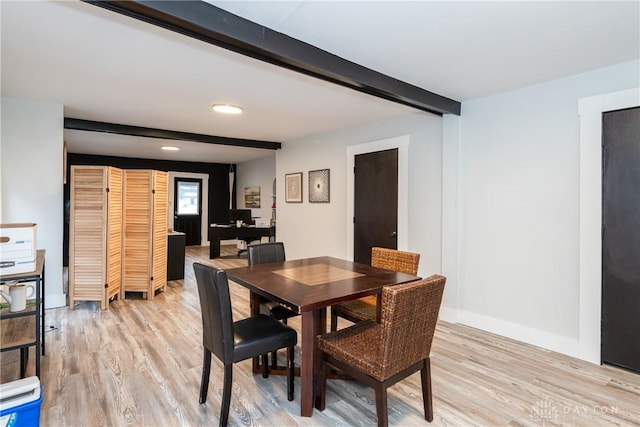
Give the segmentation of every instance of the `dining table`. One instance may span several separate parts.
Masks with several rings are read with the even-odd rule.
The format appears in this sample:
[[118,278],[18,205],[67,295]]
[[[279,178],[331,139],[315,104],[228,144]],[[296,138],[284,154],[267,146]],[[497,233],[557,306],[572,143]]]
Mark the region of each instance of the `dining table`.
[[301,381],[301,416],[308,417],[312,416],[314,404],[318,408],[319,401],[315,386],[315,380],[319,367],[319,356],[316,343],[316,336],[326,333],[326,309],[334,304],[371,295],[380,295],[384,286],[401,284],[420,279],[420,277],[373,267],[369,265],[327,256],[270,263],[227,269],[226,273],[230,280],[249,289],[252,314],[258,314],[260,296],[276,302],[301,315],[302,328],[300,344],[301,350],[301,357],[299,373]]

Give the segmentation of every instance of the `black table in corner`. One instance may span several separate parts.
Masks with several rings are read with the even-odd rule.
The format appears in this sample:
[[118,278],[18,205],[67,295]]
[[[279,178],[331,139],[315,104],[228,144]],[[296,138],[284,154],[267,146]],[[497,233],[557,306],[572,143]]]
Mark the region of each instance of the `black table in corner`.
[[241,227],[221,225],[211,225],[209,230],[210,250],[210,259],[220,257],[220,244],[221,240],[234,239],[240,239],[255,238],[255,240],[259,240],[263,237],[269,237],[270,242],[275,239],[275,226],[268,227],[242,226]]

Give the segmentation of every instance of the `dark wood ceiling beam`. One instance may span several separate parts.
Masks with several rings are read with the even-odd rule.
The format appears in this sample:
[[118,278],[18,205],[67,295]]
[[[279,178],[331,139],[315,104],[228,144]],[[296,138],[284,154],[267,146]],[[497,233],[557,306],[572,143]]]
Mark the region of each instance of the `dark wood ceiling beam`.
[[459,102],[431,92],[352,62],[308,44],[228,12],[222,9],[201,1],[106,1],[84,0],[87,2],[236,52],[248,56],[331,82],[384,99],[440,115],[447,113],[460,115],[461,106]]
[[64,128],[67,129],[96,132],[100,132],[132,136],[194,142],[223,145],[239,147],[255,148],[276,150],[281,148],[281,142],[275,142],[224,137],[170,130],[159,129],[127,125],[109,123],[94,121],[71,118],[64,118]]

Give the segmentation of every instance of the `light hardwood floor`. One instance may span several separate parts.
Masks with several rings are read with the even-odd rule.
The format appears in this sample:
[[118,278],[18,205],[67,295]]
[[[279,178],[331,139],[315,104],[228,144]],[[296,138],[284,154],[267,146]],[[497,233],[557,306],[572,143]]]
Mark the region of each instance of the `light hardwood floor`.
[[[44,397],[41,409],[41,426],[184,426],[217,425],[220,407],[222,370],[220,362],[213,358],[208,401],[203,406],[197,402],[202,363],[201,324],[197,291],[191,265],[194,260],[225,268],[246,265],[246,256],[235,257],[235,247],[224,247],[223,258],[208,260],[208,248],[187,248],[186,280],[169,282],[166,292],[158,294],[154,301],[131,299],[111,302],[109,310],[100,310],[97,303],[82,303],[74,310],[64,308],[47,310],[47,325],[54,327],[47,334],[47,354],[42,360],[42,378]],[[434,340],[431,359],[435,417],[432,426],[640,426],[640,375],[607,366],[597,366],[555,353],[463,326],[440,322]],[[252,375],[250,360],[235,365],[229,426],[370,426],[376,423],[374,392],[353,381],[329,380],[326,410],[306,419],[299,416],[300,383],[297,378],[294,402],[287,402],[285,377]],[[392,426],[427,426],[422,409],[419,373],[389,389],[389,421]],[[235,319],[248,316],[248,290],[232,282],[231,288]],[[17,352],[2,353],[2,383],[18,378]],[[34,375],[33,350],[29,360],[28,375]],[[295,317],[289,323],[300,332],[300,319]],[[299,347],[296,361],[300,360]]]

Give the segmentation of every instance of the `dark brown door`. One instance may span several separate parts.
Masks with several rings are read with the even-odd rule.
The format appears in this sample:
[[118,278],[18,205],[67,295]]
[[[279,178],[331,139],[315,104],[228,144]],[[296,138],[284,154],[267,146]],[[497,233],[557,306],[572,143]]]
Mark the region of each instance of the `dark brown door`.
[[174,186],[174,230],[185,233],[185,242],[186,246],[201,245],[201,237],[202,187],[202,179],[180,178],[176,176]]
[[602,295],[602,362],[623,367],[640,372],[640,107],[604,113],[603,118],[603,210],[602,249],[603,272]]
[[371,247],[376,246],[397,249],[397,214],[398,192],[398,150],[394,149],[358,155],[355,156],[354,201],[354,262],[370,264],[371,260]]

